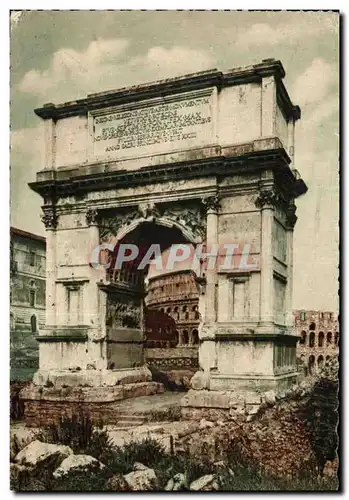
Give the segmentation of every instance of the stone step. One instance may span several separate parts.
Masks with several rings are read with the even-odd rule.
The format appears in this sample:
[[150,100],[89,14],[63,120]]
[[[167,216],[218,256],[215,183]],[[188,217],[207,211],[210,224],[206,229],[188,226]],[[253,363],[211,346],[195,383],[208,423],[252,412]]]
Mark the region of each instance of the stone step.
[[126,428],[139,426],[144,424],[144,420],[140,419],[137,420],[121,419],[117,421],[117,426],[121,428]]
[[121,420],[137,421],[141,420],[144,421],[144,415],[142,414],[130,414],[126,412],[121,412],[123,413],[118,414],[118,418]]

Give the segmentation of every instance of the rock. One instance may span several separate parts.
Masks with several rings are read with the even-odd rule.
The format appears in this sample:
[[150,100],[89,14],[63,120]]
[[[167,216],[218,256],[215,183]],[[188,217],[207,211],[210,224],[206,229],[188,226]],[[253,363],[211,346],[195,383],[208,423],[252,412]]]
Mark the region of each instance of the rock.
[[135,462],[133,466],[133,471],[141,471],[150,469],[150,468],[139,462]]
[[190,484],[190,490],[193,491],[216,491],[218,490],[218,486],[215,475],[209,474],[211,475],[205,475],[194,481]]
[[269,405],[274,405],[276,402],[276,396],[274,391],[272,390],[265,392],[265,402]]
[[200,420],[200,427],[201,429],[206,428],[210,428],[214,427],[215,424],[214,423],[203,418],[203,419]]
[[186,485],[187,480],[186,479],[186,475],[182,473],[177,473],[173,478],[174,484],[172,490],[175,491],[179,491],[183,489]]
[[10,489],[16,491],[20,491],[22,482],[24,478],[29,476],[30,472],[31,469],[28,468],[24,466],[13,463],[10,463]]
[[36,440],[41,433],[41,429],[36,429],[28,428],[24,426],[11,426],[10,433],[10,447],[11,459],[14,460],[15,456],[24,448],[33,441]]
[[173,491],[174,483],[174,481],[172,477],[167,483],[165,487],[165,491]]
[[35,440],[28,445],[16,455],[15,462],[19,464],[33,467],[42,466],[56,468],[62,463],[64,459],[73,454],[73,450],[68,446],[45,443]]
[[148,469],[145,470],[135,471],[123,476],[132,491],[149,491],[154,489],[157,485],[157,478],[153,469]]
[[107,491],[111,491],[124,492],[130,491],[130,488],[128,484],[124,478],[121,474],[116,474],[109,478],[105,486]]
[[56,478],[66,475],[77,470],[95,469],[98,470],[105,468],[105,465],[100,462],[95,458],[91,456],[87,455],[80,454],[78,455],[70,455],[64,459],[58,468],[53,472],[53,476]]

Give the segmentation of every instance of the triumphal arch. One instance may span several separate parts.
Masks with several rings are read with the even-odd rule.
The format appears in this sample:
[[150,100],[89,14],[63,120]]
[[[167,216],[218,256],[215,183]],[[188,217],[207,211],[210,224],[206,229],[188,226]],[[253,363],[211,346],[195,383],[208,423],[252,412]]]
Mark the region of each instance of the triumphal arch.
[[[295,201],[307,188],[295,169],[295,125],[301,110],[293,104],[282,81],[285,74],[281,62],[269,59],[255,65],[226,71],[213,70],[131,87],[89,95],[83,99],[62,104],[46,104],[34,112],[44,121],[46,149],[45,167],[30,186],[43,197],[43,221],[46,228],[47,256],[46,327],[39,332],[40,364],[31,387],[23,392],[28,418],[35,420],[44,407],[47,414],[61,409],[63,404],[74,403],[105,411],[123,399],[162,391],[164,387],[153,381],[144,360],[144,282],[148,267],[139,263],[151,246],[157,245],[163,251],[170,248],[200,247],[196,280],[200,296],[199,369],[191,381],[191,389],[181,400],[184,414],[217,409],[232,411],[239,405],[259,401],[267,391],[284,392],[296,379],[296,341],[292,317],[293,231],[297,219]],[[118,259],[117,250],[125,246],[142,248],[141,254],[124,259],[121,266],[111,265]],[[233,249],[231,262],[241,264],[225,266],[227,248]]]

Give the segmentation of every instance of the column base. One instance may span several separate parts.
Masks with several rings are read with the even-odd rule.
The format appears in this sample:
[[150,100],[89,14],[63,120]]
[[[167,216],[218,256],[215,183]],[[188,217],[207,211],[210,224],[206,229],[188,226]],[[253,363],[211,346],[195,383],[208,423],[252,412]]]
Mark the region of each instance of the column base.
[[193,388],[181,399],[181,411],[183,418],[190,419],[197,419],[204,418],[214,420],[224,419],[240,415],[245,416],[258,409],[259,405],[266,401],[266,392],[271,397],[279,396],[282,397],[289,388],[297,382],[298,374],[295,370],[291,372],[278,375],[263,375],[259,376],[239,375],[225,375],[210,373],[208,378],[208,374],[201,372],[197,372],[193,379],[192,387],[198,387],[201,373],[204,388],[200,390]]
[[60,420],[62,416],[72,417],[74,415],[78,418],[89,416],[95,424],[116,424],[121,410],[120,403],[126,399],[157,394],[165,392],[163,384],[151,381],[151,373],[145,366],[140,368],[112,371],[112,370],[48,371],[39,370],[35,373],[32,384],[21,391],[20,397],[24,404],[24,416],[27,426],[45,426]]
[[73,369],[57,370],[38,370],[33,377],[33,384],[36,386],[55,387],[56,389],[70,387],[112,387],[122,384],[152,381],[152,375],[150,371],[145,365],[141,367],[113,370],[96,370],[92,369],[84,370]]

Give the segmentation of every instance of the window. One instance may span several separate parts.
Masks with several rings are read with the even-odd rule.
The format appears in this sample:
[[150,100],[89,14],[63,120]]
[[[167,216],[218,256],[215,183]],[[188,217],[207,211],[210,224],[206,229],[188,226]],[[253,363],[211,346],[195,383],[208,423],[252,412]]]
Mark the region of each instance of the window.
[[319,332],[318,345],[318,346],[322,348],[324,343],[324,332]]
[[192,344],[195,345],[199,343],[199,341],[198,330],[196,329],[195,328],[192,332]]
[[306,314],[303,310],[301,313],[301,321],[305,321],[306,317]]
[[314,322],[312,322],[309,327],[309,330],[315,330],[316,328],[316,326]]
[[32,251],[30,251],[29,259],[30,265],[31,266],[35,266],[35,253]]
[[332,332],[328,332],[327,335],[327,345],[331,344],[332,342]]
[[339,337],[339,333],[337,331],[335,334],[335,345],[338,346]]
[[30,290],[29,295],[29,303],[31,307],[35,307],[35,292],[34,290]]
[[318,358],[318,362],[317,360],[318,365],[318,369],[321,370],[324,364],[324,359],[322,355],[321,354]]
[[37,331],[37,324],[36,317],[37,316],[33,315],[31,317],[31,329],[32,333],[38,332]]
[[309,343],[309,347],[312,348],[314,347],[315,341],[315,334],[314,332],[310,332]]
[[308,367],[309,371],[309,372],[312,376],[315,372],[314,368],[315,362],[315,358],[313,355],[309,357]]
[[303,345],[307,344],[306,343],[306,337],[307,335],[305,331],[302,331],[301,334],[300,344]]

